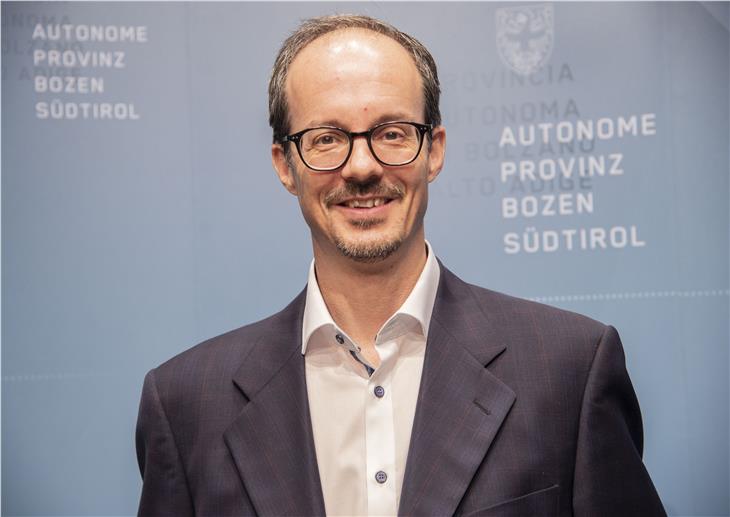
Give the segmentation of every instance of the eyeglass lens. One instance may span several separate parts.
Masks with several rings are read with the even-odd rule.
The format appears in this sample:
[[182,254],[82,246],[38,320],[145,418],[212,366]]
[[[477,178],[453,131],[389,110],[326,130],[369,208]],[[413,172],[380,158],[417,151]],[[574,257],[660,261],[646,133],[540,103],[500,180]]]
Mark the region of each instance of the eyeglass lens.
[[[322,169],[334,169],[340,167],[349,156],[351,143],[350,137],[346,132],[332,128],[315,128],[303,133],[300,142],[300,148],[303,160],[311,167]],[[413,161],[420,149],[421,134],[415,126],[403,123],[394,123],[377,127],[370,136],[371,149],[377,159],[387,165],[400,165]]]

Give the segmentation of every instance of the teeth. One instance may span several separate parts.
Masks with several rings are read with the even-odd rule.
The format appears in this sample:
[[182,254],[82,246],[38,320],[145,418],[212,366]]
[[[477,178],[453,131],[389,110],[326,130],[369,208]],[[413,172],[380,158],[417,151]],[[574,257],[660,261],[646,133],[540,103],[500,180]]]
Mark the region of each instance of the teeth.
[[346,202],[346,206],[350,208],[368,208],[377,207],[385,204],[386,200],[383,198],[373,198],[365,200],[351,200]]

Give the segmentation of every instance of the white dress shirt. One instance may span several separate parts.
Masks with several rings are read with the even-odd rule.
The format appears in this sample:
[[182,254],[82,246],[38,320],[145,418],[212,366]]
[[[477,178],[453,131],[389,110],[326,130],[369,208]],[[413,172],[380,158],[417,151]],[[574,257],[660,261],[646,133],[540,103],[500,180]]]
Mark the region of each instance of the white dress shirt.
[[374,370],[360,353],[360,348],[333,320],[322,297],[315,274],[314,260],[310,267],[302,334],[307,388],[317,460],[327,515],[349,516],[364,515],[377,516],[396,515],[402,486],[423,364],[427,335],[441,271],[430,247],[426,242],[428,254],[426,263],[413,289],[404,303],[386,322],[376,334],[375,347],[382,363]]

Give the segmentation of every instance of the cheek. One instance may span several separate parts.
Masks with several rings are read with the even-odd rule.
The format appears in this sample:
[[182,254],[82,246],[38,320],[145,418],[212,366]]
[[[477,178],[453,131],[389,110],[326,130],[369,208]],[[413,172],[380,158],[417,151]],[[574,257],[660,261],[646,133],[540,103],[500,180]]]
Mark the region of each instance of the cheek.
[[428,201],[428,188],[424,185],[420,185],[414,193],[413,210],[419,213],[424,212]]
[[299,201],[303,211],[311,213],[316,213],[324,208],[324,199],[326,195],[333,187],[328,185],[328,181],[323,181],[318,178],[310,178],[310,181],[306,181],[298,183]]
[[409,180],[406,184],[406,188],[413,194],[414,198],[423,198],[427,196],[429,183],[428,178],[428,162],[424,166],[412,171],[413,175],[409,177]]
[[413,217],[420,217],[425,213],[428,201],[428,181],[426,168],[418,171],[413,171],[415,175],[419,175],[417,181],[409,182],[405,187],[410,191],[411,199],[411,203],[410,210]]

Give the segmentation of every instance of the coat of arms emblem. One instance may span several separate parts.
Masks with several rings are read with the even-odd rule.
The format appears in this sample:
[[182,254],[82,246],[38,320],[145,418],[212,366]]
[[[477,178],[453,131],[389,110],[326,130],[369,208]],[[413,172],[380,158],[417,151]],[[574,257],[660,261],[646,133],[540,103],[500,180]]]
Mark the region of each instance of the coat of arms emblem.
[[535,72],[544,65],[552,53],[554,36],[554,13],[552,4],[500,8],[496,12],[497,45],[500,56],[504,63],[519,74],[528,75]]

